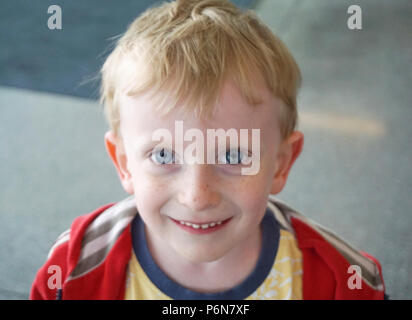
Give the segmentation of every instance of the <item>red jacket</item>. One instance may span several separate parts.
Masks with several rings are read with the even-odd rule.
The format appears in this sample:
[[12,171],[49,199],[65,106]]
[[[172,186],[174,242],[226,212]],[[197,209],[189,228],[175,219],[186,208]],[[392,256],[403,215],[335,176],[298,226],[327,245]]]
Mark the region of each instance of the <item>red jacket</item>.
[[[48,259],[38,272],[32,286],[30,299],[115,299],[124,299],[127,268],[132,253],[131,222],[137,213],[132,196],[121,202],[104,206],[91,213],[75,219],[70,230],[62,234],[51,249]],[[380,264],[376,259],[366,253],[355,250],[328,230],[308,219],[271,196],[268,205],[274,212],[280,226],[294,233],[303,257],[303,299],[383,299],[385,288]],[[357,275],[361,276],[355,288],[352,284]],[[350,269],[351,264],[358,266],[358,273],[354,273],[354,269]]]

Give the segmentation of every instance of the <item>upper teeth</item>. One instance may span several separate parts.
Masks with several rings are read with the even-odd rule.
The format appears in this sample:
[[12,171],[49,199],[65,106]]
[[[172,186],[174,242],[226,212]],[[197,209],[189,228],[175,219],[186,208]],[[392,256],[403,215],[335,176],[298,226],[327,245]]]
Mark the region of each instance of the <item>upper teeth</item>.
[[214,227],[215,225],[219,225],[223,222],[222,221],[214,222],[207,224],[194,224],[187,222],[183,221],[179,221],[180,223],[180,224],[184,225],[189,226],[195,229],[200,229],[198,228],[206,229],[210,227]]

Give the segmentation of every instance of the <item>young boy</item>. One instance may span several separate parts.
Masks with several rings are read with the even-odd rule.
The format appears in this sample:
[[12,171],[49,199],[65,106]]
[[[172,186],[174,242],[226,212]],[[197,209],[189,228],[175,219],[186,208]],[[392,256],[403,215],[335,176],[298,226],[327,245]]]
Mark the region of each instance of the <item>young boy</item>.
[[384,284],[379,263],[372,257],[351,247],[328,230],[313,222],[273,197],[283,189],[292,166],[302,150],[304,134],[295,130],[297,120],[296,97],[300,82],[299,68],[284,44],[250,11],[242,12],[228,1],[207,0],[199,1],[181,0],[148,10],[131,24],[103,66],[101,96],[110,128],[105,137],[106,146],[124,188],[131,196],[118,203],[104,206],[89,214],[76,218],[70,229],[59,237],[50,252],[46,263],[38,272],[31,291],[30,299],[178,299],[384,299]]

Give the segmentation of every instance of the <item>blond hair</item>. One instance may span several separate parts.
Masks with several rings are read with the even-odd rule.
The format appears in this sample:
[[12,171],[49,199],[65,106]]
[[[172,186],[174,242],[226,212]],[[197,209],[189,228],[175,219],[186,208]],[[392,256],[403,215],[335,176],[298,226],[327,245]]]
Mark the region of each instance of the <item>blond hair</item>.
[[106,117],[112,130],[118,136],[120,122],[118,96],[122,93],[132,96],[153,88],[153,92],[167,93],[169,104],[158,101],[158,111],[166,114],[178,106],[199,116],[209,115],[212,108],[217,101],[224,82],[229,75],[250,104],[257,105],[260,101],[255,89],[257,75],[263,79],[271,93],[281,99],[282,103],[279,122],[282,139],[288,137],[297,125],[296,99],[301,80],[299,67],[286,47],[251,10],[243,11],[227,0],[180,0],[163,4],[159,7],[149,9],[131,23],[124,35],[118,39],[116,47],[108,57],[101,70],[102,80],[100,94]]

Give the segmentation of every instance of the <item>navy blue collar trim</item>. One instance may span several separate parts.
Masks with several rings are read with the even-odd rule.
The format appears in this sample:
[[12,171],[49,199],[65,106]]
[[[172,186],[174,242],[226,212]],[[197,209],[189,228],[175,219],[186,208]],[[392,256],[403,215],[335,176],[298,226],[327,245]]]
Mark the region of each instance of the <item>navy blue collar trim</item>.
[[253,271],[243,282],[231,289],[225,291],[214,293],[202,293],[193,291],[178,284],[169,278],[159,267],[153,259],[148,249],[146,240],[144,224],[138,213],[132,223],[132,233],[133,249],[139,263],[144,271],[155,286],[166,295],[175,300],[242,300],[246,298],[256,291],[266,278],[271,270],[275,260],[278,248],[280,235],[279,230],[279,226],[273,214],[268,207],[261,224],[262,230],[262,246],[258,261]]

